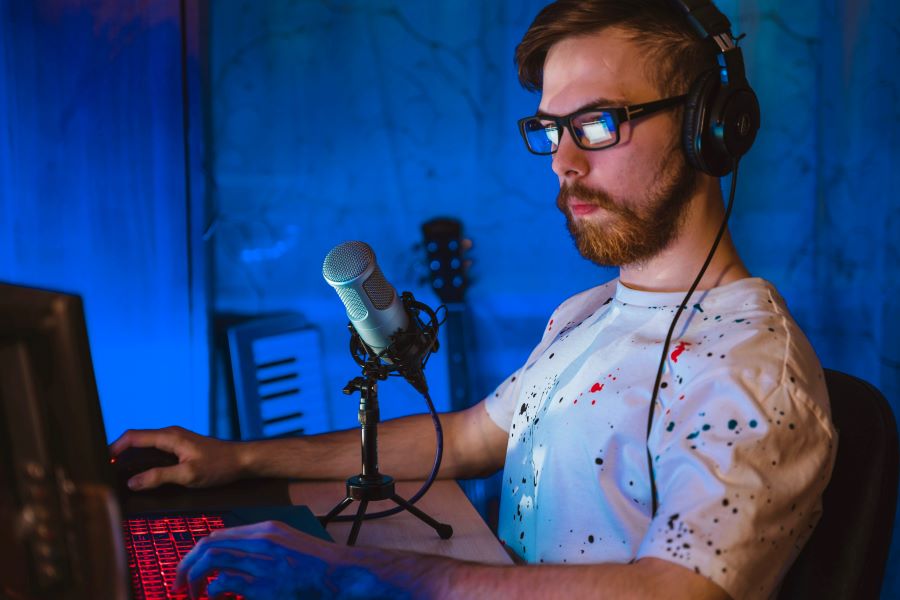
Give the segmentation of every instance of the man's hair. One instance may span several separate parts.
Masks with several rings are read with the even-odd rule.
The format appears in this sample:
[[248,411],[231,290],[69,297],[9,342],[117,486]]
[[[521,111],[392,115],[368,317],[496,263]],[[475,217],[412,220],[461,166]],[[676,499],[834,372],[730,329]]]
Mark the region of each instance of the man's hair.
[[716,66],[714,47],[707,41],[701,39],[688,20],[669,0],[557,0],[543,9],[535,18],[516,50],[515,58],[520,83],[528,90],[538,91],[542,88],[544,63],[551,46],[564,39],[595,33],[610,27],[617,27],[626,33],[644,52],[644,65],[634,65],[646,68],[646,75],[663,95],[686,94],[692,82],[703,72]]

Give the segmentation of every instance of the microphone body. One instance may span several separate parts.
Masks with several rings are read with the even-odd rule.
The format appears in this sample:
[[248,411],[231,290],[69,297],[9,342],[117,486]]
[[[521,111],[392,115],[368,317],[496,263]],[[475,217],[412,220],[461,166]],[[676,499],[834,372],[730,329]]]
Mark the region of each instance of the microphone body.
[[345,306],[350,322],[362,341],[384,362],[394,366],[399,373],[422,394],[427,393],[427,384],[423,373],[424,359],[429,353],[437,348],[436,329],[426,333],[419,325],[418,319],[414,322],[393,286],[387,282],[375,259],[375,254],[367,244],[357,241],[347,241],[333,248],[326,257],[323,266],[323,277],[335,289]]
[[326,256],[323,266],[323,275],[327,283],[335,289],[344,304],[350,321],[362,340],[378,354],[391,347],[391,336],[408,329],[410,322],[409,317],[393,286],[387,282],[375,258],[375,254],[365,242],[349,241],[336,246]]

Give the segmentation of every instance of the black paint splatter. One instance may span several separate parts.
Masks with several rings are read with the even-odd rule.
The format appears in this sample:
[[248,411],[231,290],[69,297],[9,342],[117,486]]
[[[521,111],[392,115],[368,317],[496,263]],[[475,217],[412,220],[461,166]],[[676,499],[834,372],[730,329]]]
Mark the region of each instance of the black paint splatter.
[[680,514],[678,513],[674,513],[676,514],[671,515],[668,520],[668,525],[669,529],[674,529],[674,525],[675,521],[679,518]]

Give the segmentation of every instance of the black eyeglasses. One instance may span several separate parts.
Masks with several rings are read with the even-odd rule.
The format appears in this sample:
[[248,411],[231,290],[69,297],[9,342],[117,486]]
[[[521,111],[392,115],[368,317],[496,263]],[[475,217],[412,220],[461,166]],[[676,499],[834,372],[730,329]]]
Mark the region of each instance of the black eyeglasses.
[[680,104],[686,99],[687,95],[683,95],[625,107],[589,107],[564,116],[537,115],[518,120],[519,129],[529,151],[540,156],[554,154],[557,150],[563,128],[567,128],[578,147],[585,150],[600,150],[616,145],[620,139],[619,125],[624,122],[640,118]]

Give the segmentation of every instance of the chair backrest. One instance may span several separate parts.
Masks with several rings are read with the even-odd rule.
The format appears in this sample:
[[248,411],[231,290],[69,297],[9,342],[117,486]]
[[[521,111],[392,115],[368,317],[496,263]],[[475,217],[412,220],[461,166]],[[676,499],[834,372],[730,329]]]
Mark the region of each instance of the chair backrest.
[[825,376],[830,397],[833,422],[839,433],[837,455],[832,477],[823,495],[823,514],[810,539],[787,574],[781,589],[780,598],[801,599],[810,598],[859,599],[878,598],[890,545],[897,498],[899,450],[897,428],[893,413],[884,396],[874,387],[861,379],[833,370],[825,370]]
[[321,333],[300,315],[290,314],[242,323],[228,329],[229,348],[241,439],[245,440],[324,432],[331,429],[331,415],[323,375]]

